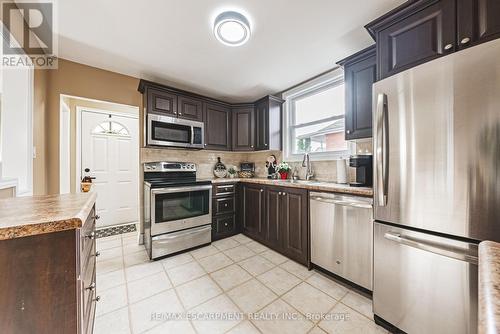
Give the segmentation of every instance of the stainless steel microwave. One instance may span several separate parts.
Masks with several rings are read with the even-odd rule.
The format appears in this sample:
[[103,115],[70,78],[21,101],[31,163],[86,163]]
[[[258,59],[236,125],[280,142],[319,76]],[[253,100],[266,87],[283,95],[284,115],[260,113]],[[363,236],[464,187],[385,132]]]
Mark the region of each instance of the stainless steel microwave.
[[149,146],[166,146],[171,147],[194,148],[200,149],[204,147],[204,124],[200,122],[153,114],[147,114],[147,127],[146,144]]

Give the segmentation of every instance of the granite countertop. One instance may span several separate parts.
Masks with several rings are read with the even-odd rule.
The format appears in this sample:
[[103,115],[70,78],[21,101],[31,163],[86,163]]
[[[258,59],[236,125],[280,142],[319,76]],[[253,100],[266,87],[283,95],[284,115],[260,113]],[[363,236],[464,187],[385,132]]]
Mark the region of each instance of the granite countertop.
[[79,228],[84,223],[90,212],[96,200],[96,192],[56,195],[24,197],[19,197],[0,200],[0,240],[12,239],[16,238]]
[[223,183],[238,182],[261,184],[307,189],[314,191],[321,191],[341,193],[364,196],[373,196],[373,189],[366,187],[352,187],[346,184],[340,184],[332,182],[325,182],[312,180],[307,182],[302,180],[298,182],[293,182],[290,180],[281,180],[262,178],[224,178],[220,179],[213,179],[211,180],[213,184]]
[[478,330],[479,334],[500,333],[500,243],[489,241],[482,241],[479,246],[479,309]]

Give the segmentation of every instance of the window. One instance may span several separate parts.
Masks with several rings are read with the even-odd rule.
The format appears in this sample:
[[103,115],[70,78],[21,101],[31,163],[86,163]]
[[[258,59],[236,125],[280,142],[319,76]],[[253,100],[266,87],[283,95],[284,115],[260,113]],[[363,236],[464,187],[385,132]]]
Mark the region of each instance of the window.
[[129,136],[129,131],[122,125],[116,122],[112,121],[106,121],[96,126],[92,132],[92,134],[107,134],[125,136]]
[[306,83],[283,94],[286,101],[285,106],[285,156],[287,160],[299,160],[305,152],[322,159],[334,159],[348,153],[348,143],[344,140],[345,118],[345,101],[343,75],[342,70],[336,70]]

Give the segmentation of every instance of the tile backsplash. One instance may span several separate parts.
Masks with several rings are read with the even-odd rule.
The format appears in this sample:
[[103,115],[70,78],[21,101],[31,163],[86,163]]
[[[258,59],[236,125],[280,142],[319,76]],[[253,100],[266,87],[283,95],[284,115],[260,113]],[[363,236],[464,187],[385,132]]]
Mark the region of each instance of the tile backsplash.
[[[282,151],[236,152],[230,152],[203,150],[163,149],[145,148],[141,148],[140,155],[141,163],[157,161],[183,161],[196,163],[198,169],[196,174],[200,178],[213,178],[213,168],[219,156],[226,167],[235,166],[238,171],[241,162],[254,162],[256,171],[256,177],[267,177],[267,171],[265,164],[266,160],[269,155],[274,154],[280,163],[282,160]],[[337,182],[337,160],[314,161],[314,157],[311,161],[314,174],[314,179],[321,181]],[[372,150],[372,145],[371,141],[365,141],[351,144],[351,152],[361,154],[371,154]],[[302,161],[289,162],[292,168],[296,168],[301,179],[305,179],[305,168],[301,167]],[[349,178],[352,179],[354,176],[350,170]]]

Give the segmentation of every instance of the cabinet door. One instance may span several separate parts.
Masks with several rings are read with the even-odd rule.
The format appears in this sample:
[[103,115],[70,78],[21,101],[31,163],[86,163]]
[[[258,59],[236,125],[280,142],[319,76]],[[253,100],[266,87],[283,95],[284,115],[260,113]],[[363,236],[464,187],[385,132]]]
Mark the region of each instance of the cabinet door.
[[242,189],[241,204],[242,209],[243,228],[244,232],[254,238],[261,241],[265,240],[263,219],[264,213],[264,187],[249,185],[243,185]]
[[213,241],[227,237],[237,233],[235,221],[236,223],[235,214],[228,214],[230,215],[219,216],[213,218],[212,227],[212,241]]
[[345,76],[345,85],[346,107],[345,124],[346,122],[345,136],[346,140],[351,140],[355,139],[368,138],[372,136],[372,86],[376,79],[376,60],[375,49],[373,48],[367,51],[366,56],[353,63],[346,63],[344,68]]
[[283,253],[290,258],[307,266],[308,258],[308,197],[307,190],[290,188],[283,188],[282,203],[282,241]]
[[232,110],[232,120],[233,124],[232,129],[232,147],[233,151],[253,151],[255,143],[255,113],[253,107],[244,107],[240,108],[236,108]]
[[455,25],[455,0],[430,1],[430,5],[418,11],[395,22],[377,33],[377,68],[379,80],[452,52],[455,50],[455,38],[456,34]]
[[265,224],[265,239],[268,245],[272,248],[276,250],[281,251],[282,246],[281,235],[281,227],[282,205],[281,203],[282,199],[282,188],[266,187],[266,201]]
[[148,88],[147,91],[147,112],[150,112],[164,114],[170,116],[177,117],[177,95],[173,94],[169,92],[158,89]]
[[500,1],[496,0],[457,0],[457,44],[460,48],[464,48],[478,44],[500,37]]
[[255,109],[256,133],[256,141],[255,145],[257,150],[267,150],[269,143],[269,125],[268,121],[269,115],[269,105],[266,100],[257,104]]
[[178,117],[181,118],[197,121],[203,121],[202,101],[200,100],[183,96],[178,96]]
[[222,105],[207,103],[204,106],[205,141],[205,148],[216,150],[231,150],[231,118],[230,109]]

